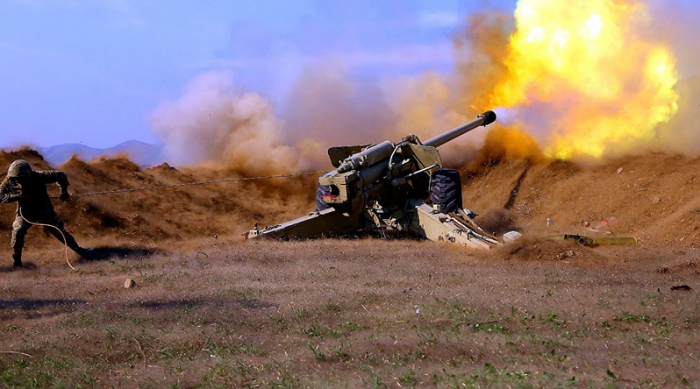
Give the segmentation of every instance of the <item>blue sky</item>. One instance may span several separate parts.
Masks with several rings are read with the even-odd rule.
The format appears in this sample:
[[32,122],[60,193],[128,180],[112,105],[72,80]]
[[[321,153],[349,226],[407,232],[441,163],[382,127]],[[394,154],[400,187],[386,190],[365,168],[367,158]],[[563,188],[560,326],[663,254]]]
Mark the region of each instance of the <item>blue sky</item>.
[[[482,9],[484,1],[428,0],[359,0],[345,1],[311,0],[279,1],[267,0],[210,1],[117,0],[0,0],[0,148],[10,148],[25,144],[48,146],[64,143],[82,143],[94,147],[109,147],[126,140],[135,139],[153,143],[159,140],[149,129],[148,118],[160,103],[178,98],[190,80],[207,71],[224,70],[234,72],[238,87],[266,95],[280,112],[304,66],[317,62],[336,61],[343,64],[354,79],[371,80],[417,74],[429,70],[447,73],[451,68],[451,38],[471,13]],[[515,1],[501,1],[499,5],[510,13],[515,6]]]

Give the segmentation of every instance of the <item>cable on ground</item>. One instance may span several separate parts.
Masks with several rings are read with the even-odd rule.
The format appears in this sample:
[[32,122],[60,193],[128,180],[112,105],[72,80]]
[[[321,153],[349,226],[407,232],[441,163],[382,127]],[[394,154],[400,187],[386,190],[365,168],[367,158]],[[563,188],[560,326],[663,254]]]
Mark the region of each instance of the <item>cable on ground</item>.
[[290,178],[309,175],[316,175],[326,173],[324,172],[304,172],[306,173],[301,173],[281,175],[250,177],[215,180],[179,184],[156,186],[139,188],[123,189],[86,193],[70,195],[73,197],[84,197],[111,194],[135,192],[153,190],[168,189],[210,184],[260,180],[279,178]]
[[19,211],[20,217],[26,222],[32,225],[54,228],[54,229],[58,230],[62,237],[63,237],[65,249],[65,256],[66,262],[68,265],[72,270],[77,270],[72,265],[69,260],[68,253],[67,238],[66,240],[65,235],[61,229],[55,226],[48,224],[40,223],[36,222],[32,222],[28,220],[23,216],[22,211],[20,206]]

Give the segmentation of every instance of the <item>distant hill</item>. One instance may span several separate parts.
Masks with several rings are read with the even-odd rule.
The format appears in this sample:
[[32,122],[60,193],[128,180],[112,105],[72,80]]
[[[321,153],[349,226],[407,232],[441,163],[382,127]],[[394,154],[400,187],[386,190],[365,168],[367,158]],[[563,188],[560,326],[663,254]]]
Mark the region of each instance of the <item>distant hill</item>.
[[150,144],[134,140],[129,140],[113,147],[102,149],[94,148],[81,144],[65,144],[42,148],[38,148],[39,153],[43,156],[45,160],[54,166],[60,165],[70,159],[73,155],[77,155],[79,159],[86,161],[90,161],[98,157],[112,157],[126,154],[132,162],[142,167],[157,165],[165,161],[162,145],[158,145]]

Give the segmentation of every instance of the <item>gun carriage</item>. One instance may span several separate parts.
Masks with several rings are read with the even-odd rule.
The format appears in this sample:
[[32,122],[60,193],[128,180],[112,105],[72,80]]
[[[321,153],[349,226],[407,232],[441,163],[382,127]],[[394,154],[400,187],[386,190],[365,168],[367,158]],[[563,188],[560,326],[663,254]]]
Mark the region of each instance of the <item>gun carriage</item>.
[[442,145],[478,127],[489,125],[497,119],[494,111],[487,111],[468,123],[422,142],[412,133],[396,143],[389,141],[368,145],[333,147],[327,151],[335,169],[321,176],[317,184],[316,210],[298,219],[261,229],[257,227],[245,234],[247,238],[307,239],[370,232],[382,234],[403,233],[418,235],[431,240],[450,242],[474,248],[488,248],[498,243],[494,238],[481,231],[472,220],[475,215],[471,211],[463,209],[460,177],[458,171],[444,168],[437,148]]

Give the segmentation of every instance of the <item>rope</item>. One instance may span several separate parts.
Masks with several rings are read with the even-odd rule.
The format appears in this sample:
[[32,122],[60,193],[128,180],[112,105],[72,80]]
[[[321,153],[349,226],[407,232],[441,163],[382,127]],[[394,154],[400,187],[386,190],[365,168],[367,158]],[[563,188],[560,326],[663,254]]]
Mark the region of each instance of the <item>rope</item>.
[[190,183],[167,185],[149,187],[113,190],[88,193],[76,194],[71,195],[71,197],[83,197],[122,193],[136,192],[152,190],[168,189],[192,186],[213,184],[216,183],[223,183],[247,181],[261,180],[279,178],[289,178],[310,175],[316,175],[326,173],[317,171],[315,172],[309,172],[292,174],[254,177],[238,178],[216,180],[204,181]]
[[59,232],[63,238],[64,242],[65,250],[65,255],[66,261],[68,265],[72,270],[76,270],[71,264],[68,257],[68,251],[67,240],[65,236],[65,235],[61,229],[55,226],[49,224],[39,223],[32,222],[28,220],[23,216],[21,207],[19,207],[19,213],[21,218],[26,222],[32,225],[34,225],[53,228],[59,231]]

